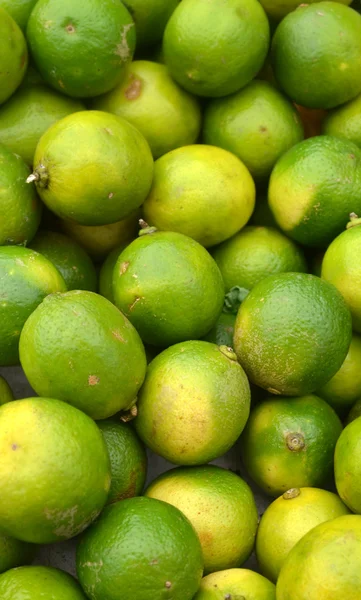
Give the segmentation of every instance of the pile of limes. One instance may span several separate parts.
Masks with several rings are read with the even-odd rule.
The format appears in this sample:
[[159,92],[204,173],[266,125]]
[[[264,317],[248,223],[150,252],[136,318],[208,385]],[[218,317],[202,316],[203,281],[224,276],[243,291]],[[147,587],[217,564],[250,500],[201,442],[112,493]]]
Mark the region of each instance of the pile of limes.
[[[361,5],[360,1],[235,0],[0,0],[0,600],[361,600]],[[76,561],[67,572],[53,566],[40,546],[76,539]],[[18,376],[25,376],[30,395],[19,400]]]

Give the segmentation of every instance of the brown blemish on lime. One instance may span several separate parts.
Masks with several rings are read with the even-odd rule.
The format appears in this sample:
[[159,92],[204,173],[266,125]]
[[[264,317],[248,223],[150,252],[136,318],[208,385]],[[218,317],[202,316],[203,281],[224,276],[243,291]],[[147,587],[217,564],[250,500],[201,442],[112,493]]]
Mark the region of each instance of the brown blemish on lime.
[[11,448],[14,452],[15,451],[20,447],[15,443],[14,442],[11,446]]
[[124,339],[121,335],[119,331],[117,330],[112,330],[112,334],[115,338],[124,343],[125,340]]
[[304,449],[305,446],[305,442],[304,437],[301,433],[295,432],[297,433],[289,433],[286,437],[286,444],[289,450],[293,451],[294,452],[298,452]]
[[131,52],[127,42],[127,38],[126,37],[129,31],[134,25],[134,23],[130,23],[126,25],[124,25],[121,35],[121,39],[120,43],[116,46],[115,54],[119,56],[121,60],[125,62],[130,58]]
[[170,589],[172,587],[172,583],[170,581],[166,581],[165,583],[165,587],[168,589]]
[[121,263],[119,271],[120,275],[124,274],[127,270],[129,266],[130,263],[128,261],[124,261],[126,262]]
[[265,133],[263,132],[267,132],[267,128],[264,126],[260,126],[259,128],[260,132]]
[[300,494],[301,493],[299,488],[292,488],[288,490],[283,494],[283,498],[286,499],[286,500],[295,498],[299,496]]
[[141,92],[142,87],[142,83],[140,79],[138,79],[133,76],[129,84],[124,93],[125,97],[129,100],[134,100],[138,98]]
[[132,311],[137,303],[142,299],[140,297],[136,297],[131,305],[129,305],[129,311]]
[[88,380],[88,384],[91,386],[97,385],[99,382],[100,381],[98,377],[94,375],[89,375]]
[[71,34],[75,33],[76,30],[73,24],[69,23],[65,28],[68,33]]
[[158,560],[156,559],[152,559],[149,564],[152,565],[156,565],[158,564]]
[[114,195],[113,191],[112,193],[111,191],[108,196],[109,199],[112,199]]
[[106,127],[104,129],[105,132],[112,136],[114,135],[111,129]]

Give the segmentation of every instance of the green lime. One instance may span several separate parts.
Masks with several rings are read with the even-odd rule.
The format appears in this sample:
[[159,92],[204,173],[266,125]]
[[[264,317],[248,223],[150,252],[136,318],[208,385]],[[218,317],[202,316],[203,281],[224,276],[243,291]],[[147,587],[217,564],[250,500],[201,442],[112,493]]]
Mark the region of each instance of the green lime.
[[53,600],[87,600],[79,585],[71,575],[55,568],[42,566],[29,566],[12,569],[0,576],[0,592],[2,600],[38,600],[42,599]]
[[123,499],[141,495],[145,483],[147,468],[147,458],[144,446],[131,426],[124,423],[109,419],[110,420],[99,421],[97,424],[103,434],[110,458],[111,468],[111,485],[108,498],[108,504],[116,502]]
[[[49,209],[62,218],[72,220],[84,225],[103,225],[116,222],[126,217],[143,203],[150,189],[153,173],[153,159],[147,142],[140,132],[124,119],[101,111],[81,111],[67,116],[54,124],[44,133],[37,146],[34,159],[34,173],[28,179],[28,183],[34,180],[40,196]],[[77,153],[73,152],[76,143]]]
[[212,329],[201,339],[218,345],[219,346],[224,345],[222,346],[232,347],[233,345],[234,327],[236,318],[236,314],[222,312],[219,317]]
[[191,522],[200,540],[203,554],[205,573],[241,566],[249,556],[253,549],[258,522],[258,513],[253,494],[249,486],[239,476],[232,472],[213,465],[193,467],[181,467],[168,471],[153,481],[145,492],[145,496],[167,502],[178,508]]
[[46,231],[39,231],[31,243],[30,247],[43,255],[56,267],[63,277],[69,291],[74,289],[96,291],[97,285],[97,277],[95,269],[91,260],[82,247],[77,244],[74,240],[58,232]]
[[126,64],[132,60],[136,39],[134,21],[123,3],[110,0],[79,0],[75,3],[71,0],[38,0],[30,16],[27,27],[27,37],[32,56],[39,71],[46,82],[57,90],[70,96],[83,98],[96,96],[112,89],[123,80]]
[[361,67],[361,16],[347,6],[334,2],[318,2],[314,4],[304,4],[283,19],[277,29],[272,40],[272,65],[277,82],[291,99],[303,107],[329,109],[349,101],[361,92],[361,81],[359,74]]
[[84,533],[77,550],[77,572],[81,585],[91,600],[132,600],[136,599],[163,600],[191,600],[199,587],[202,575],[202,553],[200,543],[192,526],[186,517],[174,506],[154,499],[142,497],[127,499],[107,507],[94,525]]
[[240,158],[253,176],[258,178],[269,176],[274,165],[280,156],[293,146],[305,138],[302,123],[297,111],[290,101],[280,92],[267,82],[254,80],[250,84],[233,95],[211,101],[206,108],[203,129],[203,138],[205,143],[215,145],[230,151]]
[[164,32],[163,47],[165,62],[172,77],[186,90],[197,95],[209,97],[225,96],[237,91],[250,82],[256,75],[262,66],[268,52],[270,35],[268,20],[263,9],[257,0],[232,0],[226,3],[222,0],[182,0],[170,18]]
[[[301,5],[300,0],[259,0],[265,10],[268,16],[277,21],[281,20],[289,13],[297,9]],[[333,0],[342,4],[350,5],[353,0]],[[313,4],[318,0],[308,0],[307,4]]]
[[135,420],[135,426],[140,437],[149,448],[164,458],[175,464],[186,465],[201,465],[221,456],[231,448],[241,433],[249,416],[250,404],[250,391],[247,378],[235,355],[230,348],[203,341],[188,341],[170,347],[159,354],[148,366],[146,378],[138,397],[138,415]]
[[137,47],[146,47],[160,41],[162,38],[165,27],[172,13],[178,4],[180,0],[167,0],[165,3],[164,0],[124,0],[124,4],[128,9],[134,19],[136,31],[137,43]]
[[47,543],[68,539],[80,533],[96,518],[106,502],[110,484],[110,468],[108,452],[103,437],[95,423],[84,413],[61,401],[47,398],[28,398],[11,402],[0,407],[0,447],[2,459],[0,469],[0,484],[3,491],[0,500],[0,527],[3,532],[23,541],[39,543]]
[[123,251],[127,244],[123,244],[115,248],[110,252],[105,260],[102,265],[99,274],[99,293],[110,301],[114,304],[113,283],[113,274],[115,266],[120,255],[122,251]]
[[202,579],[200,587],[194,598],[194,600],[270,600],[276,600],[275,590],[275,586],[263,576],[255,572],[248,569],[231,569],[209,574]]
[[[0,534],[0,572],[1,574],[10,569],[31,563],[33,561],[35,553],[35,546],[29,543],[18,540],[1,533]],[[1,595],[2,600],[4,600],[4,596]],[[0,585],[0,593],[1,591],[1,583]],[[13,596],[11,600],[14,600]]]
[[283,564],[289,553],[298,541],[309,531],[321,523],[349,513],[347,508],[337,495],[327,490],[308,487],[301,488],[291,488],[271,503],[266,509],[261,518],[256,539],[256,552],[258,564],[263,574],[272,581],[276,582]]
[[27,23],[29,17],[31,12],[37,1],[38,0],[0,0],[0,7],[4,8],[14,20],[22,30],[25,30]]
[[349,140],[361,148],[361,94],[347,103],[330,111],[323,122],[322,131],[325,135],[329,135]]
[[249,171],[237,157],[226,150],[211,145],[190,145],[172,151],[155,161],[154,178],[150,192],[143,205],[144,218],[150,224],[164,231],[176,231],[192,238],[206,247],[216,245],[238,232],[249,220],[255,205],[255,186]]
[[5,403],[10,402],[15,399],[12,391],[9,385],[5,379],[0,374],[0,405],[7,404]]
[[357,418],[346,426],[340,436],[336,446],[334,461],[335,461],[335,480],[338,493],[341,498],[348,507],[355,513],[361,514],[361,422],[361,418]]
[[116,307],[103,297],[92,292],[75,290],[64,294],[52,294],[31,314],[23,330],[20,341],[20,356],[21,364],[30,384],[39,395],[55,397],[71,404],[82,410],[95,419],[103,419],[111,416],[121,410],[130,408],[136,401],[136,396],[145,376],[146,362],[144,348],[137,332],[128,320]]
[[64,117],[72,113],[85,110],[84,105],[78,100],[68,98],[40,84],[33,86],[28,86],[17,91],[6,104],[0,107],[0,142],[13,152],[19,154],[27,164],[32,165],[37,144],[41,137],[50,126]]
[[26,41],[20,28],[10,14],[0,5],[0,37],[1,41],[0,58],[1,65],[0,80],[0,104],[4,103],[15,91],[20,84],[25,74],[28,62],[28,53]]
[[326,402],[314,395],[295,398],[267,398],[259,403],[252,411],[241,438],[242,461],[251,477],[264,492],[272,496],[278,496],[291,488],[310,487],[320,487],[330,481],[333,471],[333,459],[336,442],[342,432],[342,424],[334,411]]
[[19,339],[21,331],[28,317],[48,294],[52,294],[56,292],[65,292],[67,288],[63,278],[59,272],[50,261],[37,252],[18,246],[2,246],[0,250],[0,286],[1,290],[0,311],[0,366],[19,364]]

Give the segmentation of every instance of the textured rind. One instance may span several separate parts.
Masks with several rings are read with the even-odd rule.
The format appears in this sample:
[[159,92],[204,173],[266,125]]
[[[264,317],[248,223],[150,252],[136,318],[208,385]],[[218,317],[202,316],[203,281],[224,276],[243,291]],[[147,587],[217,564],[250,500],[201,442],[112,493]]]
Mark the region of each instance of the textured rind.
[[0,592],[2,600],[87,600],[79,585],[71,575],[60,570],[51,567],[37,566],[31,566],[12,569],[0,576]]

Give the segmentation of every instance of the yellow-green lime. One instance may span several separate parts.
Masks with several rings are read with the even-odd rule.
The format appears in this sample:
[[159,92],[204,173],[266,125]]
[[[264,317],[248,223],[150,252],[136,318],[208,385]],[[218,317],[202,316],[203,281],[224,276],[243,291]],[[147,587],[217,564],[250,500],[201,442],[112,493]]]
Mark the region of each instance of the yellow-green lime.
[[69,114],[84,110],[85,106],[78,100],[68,98],[42,85],[36,85],[19,89],[0,109],[0,142],[13,152],[19,154],[27,164],[32,165],[36,147],[40,138],[51,125]]
[[1,190],[0,205],[0,245],[17,244],[27,244],[34,236],[40,223],[41,215],[41,205],[34,189],[26,184],[26,179],[29,175],[29,169],[20,156],[14,154],[0,143],[0,186]]
[[202,553],[199,540],[190,522],[179,510],[170,504],[149,498],[139,497],[124,500],[106,508],[96,523],[85,532],[77,548],[77,573],[81,584],[90,600],[171,600],[191,600],[199,587],[203,570]]
[[0,39],[2,40],[0,52],[1,71],[0,74],[0,104],[4,103],[15,91],[20,84],[25,74],[28,62],[28,53],[26,40],[20,28],[10,14],[0,5]]
[[[42,135],[36,149],[34,160],[34,171],[28,182],[35,181],[36,187],[41,198],[50,210],[62,218],[72,220],[83,225],[103,225],[116,222],[126,217],[143,203],[150,189],[153,173],[153,159],[147,142],[140,132],[132,125],[120,117],[100,111],[81,111],[67,116],[54,124]],[[73,152],[76,143],[77,153]]]
[[86,600],[86,597],[77,581],[69,574],[53,567],[37,566],[29,566],[9,570],[0,577],[0,592],[2,600],[38,600],[42,599],[55,600]]
[[143,205],[144,218],[150,224],[164,231],[177,231],[194,239],[206,247],[215,245],[232,236],[246,224],[252,214],[255,203],[255,186],[249,171],[236,156],[224,149],[208,145],[190,145],[169,152],[155,162],[154,177],[150,192]]
[[260,281],[270,275],[285,272],[307,272],[307,267],[303,251],[291,240],[274,228],[267,227],[247,226],[238,233],[218,246],[212,251],[212,255],[219,267],[225,284],[226,292],[235,286],[250,290]]
[[288,150],[277,162],[271,174],[268,195],[270,207],[279,226],[288,236],[304,245],[324,248],[345,228],[351,212],[361,213],[361,197],[359,192],[361,184],[361,150],[351,142],[328,136],[316,136],[300,143]]
[[204,572],[209,573],[242,565],[252,552],[258,523],[258,513],[253,494],[247,483],[237,475],[225,469],[212,465],[193,467],[180,467],[168,471],[153,481],[145,492],[145,496],[167,502],[178,508],[189,519],[198,535],[202,548],[204,563]]
[[361,600],[361,517],[354,515],[345,515],[320,524],[307,533],[290,552],[282,568],[276,587],[276,594],[277,600],[329,600],[339,600],[344,598],[350,600]]
[[361,418],[357,418],[345,427],[339,438],[336,446],[334,459],[335,465],[335,480],[338,493],[341,498],[348,507],[355,513],[361,514]]
[[336,494],[323,489],[307,487],[301,488],[291,488],[271,503],[266,509],[261,518],[257,533],[256,544],[256,553],[258,564],[264,576],[274,582],[277,581],[281,568],[290,551],[305,534],[319,524],[349,513],[350,511]]
[[142,231],[140,236],[125,248],[118,258],[113,274],[113,292],[116,305],[134,325],[144,342],[157,346],[164,347],[185,340],[201,338],[213,327],[221,312],[224,298],[224,284],[218,267],[205,248],[192,239],[179,233],[158,231],[149,228]]
[[331,405],[337,413],[344,417],[358,398],[361,398],[361,336],[354,334],[351,341],[347,355],[339,371],[323,386],[317,390],[317,394]]
[[13,400],[14,400],[14,396],[10,386],[4,377],[0,376],[0,405],[2,405]]
[[144,348],[137,332],[125,316],[111,303],[101,296],[92,292],[75,290],[62,294],[52,294],[33,312],[27,321],[22,333],[20,343],[20,356],[21,364],[30,384],[39,395],[54,397],[74,405],[88,414],[94,419],[105,419],[119,411],[129,409],[136,401],[136,396],[145,376],[146,362]]
[[95,99],[92,105],[94,109],[110,112],[124,118],[135,126],[144,136],[148,142],[155,159],[176,148],[195,143],[198,137],[201,126],[201,112],[198,100],[177,85],[170,76],[165,65],[145,60],[139,60],[131,63],[127,68],[125,77],[122,83],[107,94]]
[[347,354],[352,336],[350,313],[341,295],[334,286],[313,275],[298,273],[283,273],[266,277],[253,288],[240,306],[235,325],[234,346],[238,359],[252,382],[274,394],[302,396],[318,389],[333,377],[340,368]]
[[302,487],[321,487],[331,479],[333,471],[333,458],[336,443],[342,431],[342,424],[335,412],[326,402],[314,395],[295,398],[267,398],[253,408],[241,438],[242,461],[250,476],[264,492],[272,496],[278,496],[291,488]]
[[203,578],[199,589],[193,600],[243,600],[244,598],[248,600],[276,600],[275,590],[275,586],[263,576],[255,572],[248,569],[239,569],[230,569],[210,574]]
[[25,30],[27,23],[29,17],[32,10],[35,5],[37,0],[0,0],[0,7],[4,8],[11,16],[22,30]]
[[115,247],[109,254],[103,263],[99,272],[99,293],[110,301],[114,304],[115,303],[113,289],[113,274],[115,266],[120,255],[126,246],[126,244]]
[[57,292],[65,292],[67,288],[64,279],[54,265],[47,259],[37,252],[20,246],[2,246],[0,250],[0,287],[1,291],[0,312],[0,366],[13,365],[19,363],[19,339],[21,331],[28,317],[48,294],[53,294]]
[[146,378],[138,397],[138,415],[135,420],[135,426],[140,437],[149,448],[172,463],[182,465],[199,465],[209,462],[222,455],[232,447],[243,430],[249,416],[250,404],[250,392],[248,380],[231,349],[203,341],[188,341],[170,347],[157,355],[148,366]]
[[147,47],[154,44],[162,39],[163,33],[166,25],[172,13],[178,4],[180,0],[167,0],[165,3],[164,0],[124,0],[124,4],[128,9],[134,19],[136,31],[137,47]]
[[222,311],[218,319],[213,327],[202,339],[209,342],[216,344],[219,346],[224,345],[222,346],[232,347],[233,344],[234,328],[236,318],[236,314],[228,313]]
[[102,434],[94,422],[81,411],[59,400],[39,397],[13,401],[0,407],[0,445],[1,453],[0,482],[3,492],[0,499],[0,525],[2,532],[23,541],[38,543],[48,543],[68,539],[82,532],[99,514],[106,502],[110,486],[110,466],[108,453]]
[[268,20],[263,9],[257,0],[232,0],[226,3],[222,0],[183,0],[177,7],[168,22],[164,32],[163,45],[164,59],[171,75],[183,88],[199,96],[214,97],[225,96],[237,91],[250,82],[256,75],[262,66],[268,52],[270,35]]
[[142,443],[139,439],[134,429],[129,425],[114,419],[108,419],[96,423],[102,432],[109,454],[111,466],[111,485],[107,503],[110,504],[128,498],[141,495],[145,483],[147,468],[147,458],[145,449]]
[[111,0],[79,0],[75,3],[71,0],[38,0],[30,16],[26,32],[31,54],[37,68],[46,82],[57,90],[70,96],[83,98],[96,96],[105,93],[120,83],[123,78],[126,64],[132,60],[136,39],[134,22],[129,12],[122,2],[115,2]]
[[330,111],[323,122],[322,131],[324,134],[338,137],[343,139],[347,139],[356,144],[360,149],[361,145],[361,94],[347,103]]
[[348,415],[346,420],[346,424],[350,423],[351,422],[361,416],[361,396],[353,405]]
[[352,316],[353,328],[356,332],[361,333],[361,255],[360,251],[361,247],[361,221],[355,214],[351,219],[347,230],[336,237],[327,249],[322,262],[321,278],[334,285],[343,296],[351,312]]
[[[35,554],[35,546],[29,543],[21,541],[6,535],[0,532],[0,572],[1,574],[10,569],[24,565],[29,564],[33,561]],[[3,596],[1,596],[2,600],[3,600]]]
[[[268,16],[273,19],[277,21],[281,20],[289,13],[297,9],[301,5],[300,0],[259,0],[265,10]],[[353,0],[333,0],[342,4],[350,5]],[[308,0],[307,4],[313,4],[318,0]]]
[[221,147],[232,152],[241,159],[253,176],[257,178],[269,176],[274,165],[280,156],[295,144],[304,139],[304,133],[301,119],[296,109],[287,98],[270,84],[264,81],[255,80],[233,95],[211,101],[206,108],[203,129],[203,138],[206,143]]
[[361,15],[347,6],[334,2],[318,2],[310,5],[305,4],[285,17],[279,25],[272,39],[272,65],[277,82],[291,99],[302,106],[312,108],[329,109],[349,101],[361,92],[361,81],[358,75],[361,65]]
[[58,232],[48,231],[43,230],[38,232],[30,245],[31,249],[35,250],[47,258],[56,267],[63,277],[68,291],[76,289],[81,290],[97,291],[97,277],[94,265],[89,257],[80,245],[70,238]]

